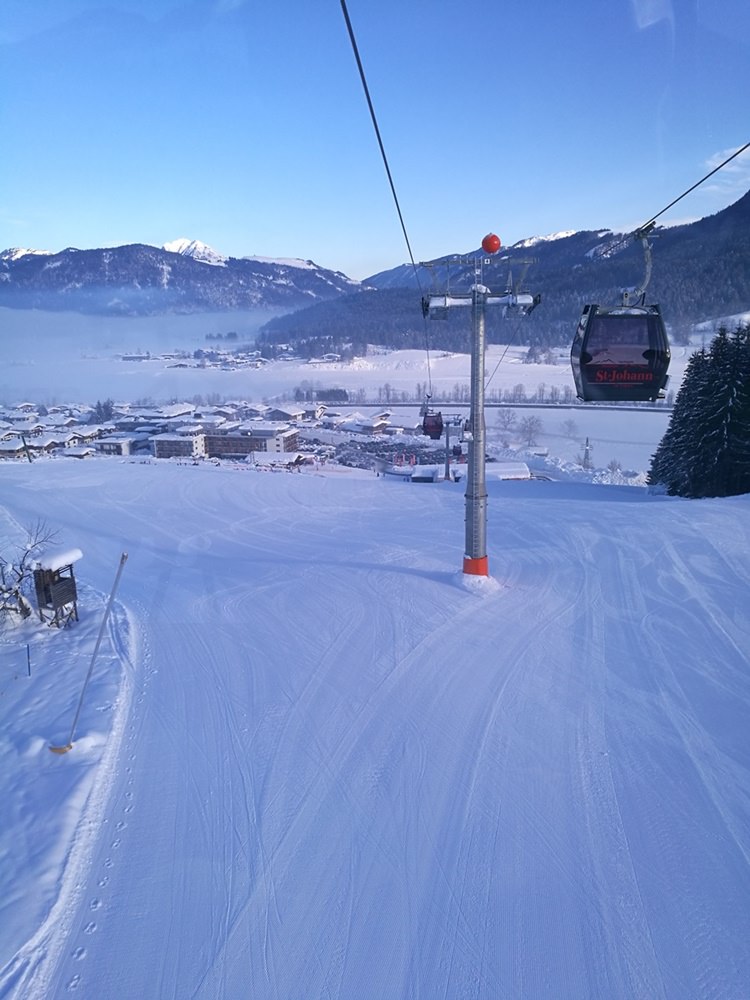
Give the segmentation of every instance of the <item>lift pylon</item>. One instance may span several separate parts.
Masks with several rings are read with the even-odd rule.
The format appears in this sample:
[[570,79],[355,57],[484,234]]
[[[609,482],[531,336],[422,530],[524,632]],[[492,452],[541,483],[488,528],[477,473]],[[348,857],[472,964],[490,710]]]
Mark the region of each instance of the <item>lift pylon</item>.
[[470,260],[474,265],[474,283],[468,293],[432,294],[425,296],[422,301],[423,313],[432,318],[443,318],[450,308],[470,307],[472,324],[470,415],[467,436],[469,442],[465,518],[465,551],[463,563],[463,574],[475,576],[490,576],[486,546],[486,525],[487,497],[485,467],[486,449],[486,431],[484,413],[484,378],[486,345],[485,316],[487,307],[498,306],[527,314],[540,302],[540,296],[507,292],[498,296],[482,283],[482,257],[475,257]]

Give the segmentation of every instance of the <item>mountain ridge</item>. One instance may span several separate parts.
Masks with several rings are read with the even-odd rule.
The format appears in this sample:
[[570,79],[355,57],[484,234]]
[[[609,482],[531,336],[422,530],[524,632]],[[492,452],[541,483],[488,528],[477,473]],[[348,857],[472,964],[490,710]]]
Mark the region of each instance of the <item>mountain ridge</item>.
[[[182,237],[158,247],[142,244],[85,250],[70,247],[58,252],[12,248],[0,253],[0,306],[109,315],[190,314],[215,311],[274,309],[282,314],[262,328],[267,341],[327,340],[329,344],[360,340],[404,347],[424,343],[425,332],[419,302],[423,291],[466,290],[475,279],[475,259],[483,259],[483,280],[498,291],[511,287],[542,294],[542,305],[524,324],[524,337],[531,343],[563,343],[585,302],[618,303],[623,288],[634,288],[644,279],[644,259],[639,243],[604,227],[592,230],[566,231],[523,239],[487,258],[479,247],[467,254],[450,254],[415,267],[405,263],[358,281],[302,258],[227,257],[201,241]],[[741,313],[750,309],[750,195],[750,191],[725,209],[692,223],[656,228],[651,235],[653,272],[647,293],[648,302],[660,302],[671,327],[684,330],[715,317]],[[453,316],[444,324],[431,324],[435,345],[453,349],[459,323]]]
[[291,258],[225,257],[200,241],[182,238],[162,247],[140,244],[84,250],[70,247],[58,252],[28,250],[13,248],[0,253],[0,306],[21,309],[39,309],[111,315],[159,315],[270,308],[292,310],[357,289],[362,284],[340,272],[321,267],[312,261]]

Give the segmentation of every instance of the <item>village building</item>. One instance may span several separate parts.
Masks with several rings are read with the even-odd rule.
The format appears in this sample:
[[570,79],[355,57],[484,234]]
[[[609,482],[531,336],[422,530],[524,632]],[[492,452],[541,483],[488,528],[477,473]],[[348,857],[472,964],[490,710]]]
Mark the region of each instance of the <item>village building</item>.
[[208,457],[230,458],[245,457],[256,452],[269,453],[281,453],[297,451],[299,446],[299,433],[295,428],[250,422],[242,425],[239,432],[224,434],[207,433],[205,437],[206,441],[206,453]]
[[77,443],[83,444],[90,443],[94,441],[106,432],[102,425],[82,424],[78,424],[71,432],[77,440]]
[[76,437],[72,433],[65,431],[49,432],[28,440],[29,450],[34,451],[49,453],[53,451],[61,449],[73,443]]
[[443,476],[443,472],[439,466],[425,465],[417,465],[412,468],[411,477],[411,483],[437,483]]
[[177,403],[161,406],[158,411],[158,416],[168,418],[187,417],[192,418],[195,412],[196,408],[195,404],[189,403]]
[[178,457],[201,458],[206,457],[206,435],[201,433],[192,435],[164,433],[156,435],[152,438],[153,455],[157,458],[173,458]]
[[305,412],[301,407],[294,406],[292,407],[275,407],[268,410],[266,414],[266,419],[274,421],[296,422],[304,418]]
[[[199,425],[207,432],[220,429],[224,430],[227,429],[227,418],[218,414],[204,414],[194,418],[194,423]],[[239,426],[239,422],[236,422],[236,426]]]
[[222,417],[226,420],[233,420],[237,418],[238,413],[241,408],[241,404],[223,404],[221,405],[202,407],[196,410],[194,415],[196,419],[200,420],[210,416]]
[[148,435],[123,433],[111,435],[97,439],[94,445],[99,454],[126,456],[147,450],[149,446],[149,440]]
[[494,462],[488,466],[486,471],[487,479],[512,480],[528,480],[532,478],[530,470],[526,463],[519,461]]
[[45,431],[46,427],[44,422],[38,419],[25,419],[14,422],[14,429],[16,433],[24,435],[28,437],[41,435]]
[[245,458],[254,452],[264,450],[261,443],[247,435],[239,434],[205,434],[206,456],[212,458],[225,458],[230,459]]
[[248,421],[241,424],[238,430],[240,434],[247,435],[263,445],[254,449],[271,452],[285,452],[297,450],[299,443],[299,431],[297,427],[292,428],[282,423],[267,421]]
[[317,403],[309,403],[304,405],[304,420],[320,420],[325,413],[327,408],[325,404]]
[[336,429],[347,419],[344,415],[336,411],[328,410],[319,417],[322,426],[329,429]]
[[250,404],[242,407],[242,412],[245,419],[263,419],[267,417],[271,409],[270,405],[264,404]]
[[25,443],[20,437],[14,437],[16,436],[0,440],[0,459],[15,459],[23,457],[26,458],[28,454]]
[[380,416],[368,417],[358,413],[354,413],[340,425],[341,429],[351,433],[371,436],[383,434],[389,425],[387,420]]

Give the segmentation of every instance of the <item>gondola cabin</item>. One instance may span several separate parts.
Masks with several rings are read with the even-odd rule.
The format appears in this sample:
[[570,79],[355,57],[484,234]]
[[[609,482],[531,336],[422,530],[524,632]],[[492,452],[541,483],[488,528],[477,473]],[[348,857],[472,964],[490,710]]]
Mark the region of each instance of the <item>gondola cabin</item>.
[[433,440],[439,440],[442,436],[444,428],[442,414],[428,411],[423,417],[422,427],[424,434]]
[[670,349],[659,305],[602,307],[592,304],[584,307],[571,350],[571,362],[578,398],[589,402],[650,401],[663,397],[670,360]]

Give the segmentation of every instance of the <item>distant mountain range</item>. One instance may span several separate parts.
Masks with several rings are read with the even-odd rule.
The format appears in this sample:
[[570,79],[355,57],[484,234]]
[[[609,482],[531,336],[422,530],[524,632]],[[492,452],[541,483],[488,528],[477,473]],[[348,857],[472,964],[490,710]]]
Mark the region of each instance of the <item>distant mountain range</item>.
[[[393,347],[424,346],[425,328],[420,306],[423,292],[467,289],[474,279],[473,259],[483,256],[481,249],[444,257],[426,266],[401,265],[358,282],[337,271],[323,269],[310,260],[226,257],[197,240],[178,239],[159,248],[142,244],[103,249],[80,250],[69,248],[58,253],[15,248],[0,253],[0,306],[24,309],[64,310],[107,315],[147,315],[271,309],[282,313],[262,328],[261,342],[306,345],[307,353],[338,349],[343,343],[377,343]],[[511,286],[543,296],[541,306],[523,322],[519,342],[552,345],[568,341],[584,303],[616,304],[622,288],[638,286],[644,275],[644,260],[641,245],[607,229],[579,232],[571,231],[522,240],[485,260],[482,281],[498,292]],[[694,323],[750,311],[750,192],[719,213],[691,224],[653,230],[653,272],[647,293],[648,302],[660,302],[672,335],[689,332]],[[448,349],[464,346],[466,317],[453,315],[444,323],[429,323],[432,346]],[[488,337],[507,337],[500,317],[488,314]]]
[[254,257],[226,258],[198,240],[178,239],[159,248],[141,244],[102,249],[79,250],[71,247],[58,253],[14,248],[0,253],[0,306],[22,309],[60,310],[109,315],[144,315],[194,313],[250,309],[277,309],[289,311],[345,294],[359,288],[361,284],[340,273],[323,268],[308,260]]

